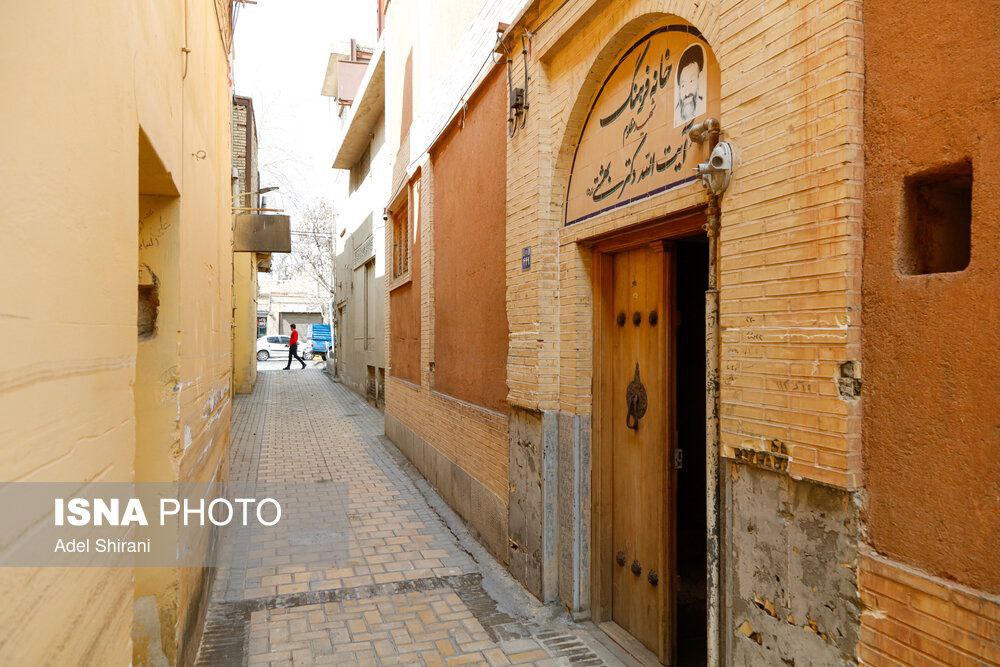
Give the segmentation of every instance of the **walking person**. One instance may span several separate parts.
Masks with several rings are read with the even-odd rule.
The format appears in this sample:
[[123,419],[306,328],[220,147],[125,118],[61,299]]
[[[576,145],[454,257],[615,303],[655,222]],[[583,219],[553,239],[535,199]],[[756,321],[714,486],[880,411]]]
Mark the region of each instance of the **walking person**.
[[291,332],[289,342],[288,344],[289,350],[288,362],[283,370],[290,370],[290,366],[293,358],[299,361],[302,369],[306,369],[306,364],[304,362],[299,356],[297,352],[297,347],[299,335],[295,324],[290,324]]

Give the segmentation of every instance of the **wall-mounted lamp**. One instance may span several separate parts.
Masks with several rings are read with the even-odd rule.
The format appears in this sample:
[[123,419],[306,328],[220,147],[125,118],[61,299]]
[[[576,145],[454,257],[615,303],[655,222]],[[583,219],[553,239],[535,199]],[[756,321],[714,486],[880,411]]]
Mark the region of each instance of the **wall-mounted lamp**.
[[529,78],[528,74],[527,47],[530,35],[526,33],[521,36],[522,46],[522,57],[524,72],[524,82],[523,87],[514,87],[512,81],[512,64],[513,60],[508,51],[507,60],[508,85],[509,93],[508,135],[512,138],[516,133],[517,129],[525,127],[527,112],[529,108],[528,87]]

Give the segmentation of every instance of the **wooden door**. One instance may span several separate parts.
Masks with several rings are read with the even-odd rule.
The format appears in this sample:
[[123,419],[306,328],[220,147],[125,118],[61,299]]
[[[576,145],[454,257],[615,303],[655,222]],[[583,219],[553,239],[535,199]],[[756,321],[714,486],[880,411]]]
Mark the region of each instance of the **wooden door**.
[[668,342],[671,321],[669,305],[669,255],[661,242],[615,253],[611,261],[613,287],[610,311],[613,317],[602,337],[607,349],[611,414],[605,437],[610,436],[612,582],[610,619],[644,645],[664,663],[669,662],[671,651],[669,528],[667,502],[671,480],[668,468],[671,429]]

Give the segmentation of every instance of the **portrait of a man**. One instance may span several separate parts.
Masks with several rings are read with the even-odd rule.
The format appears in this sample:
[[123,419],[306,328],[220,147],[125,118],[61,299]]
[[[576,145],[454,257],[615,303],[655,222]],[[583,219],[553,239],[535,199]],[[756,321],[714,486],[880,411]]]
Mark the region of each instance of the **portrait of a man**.
[[676,72],[674,126],[681,126],[705,112],[706,104],[705,93],[706,89],[705,54],[701,44],[691,44],[682,54],[679,60]]

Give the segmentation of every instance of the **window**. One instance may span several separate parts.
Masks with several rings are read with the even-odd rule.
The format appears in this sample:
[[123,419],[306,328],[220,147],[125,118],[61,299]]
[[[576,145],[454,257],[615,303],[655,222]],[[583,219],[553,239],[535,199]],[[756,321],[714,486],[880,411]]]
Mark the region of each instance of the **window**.
[[405,275],[409,268],[409,224],[407,207],[403,206],[400,210],[393,214],[393,277],[398,278]]
[[416,241],[419,231],[421,196],[419,177],[415,178],[408,187],[408,193],[407,202],[401,206],[392,216],[393,232],[393,278],[398,278],[405,275],[410,268],[409,264],[412,244]]
[[961,271],[969,265],[971,250],[971,233],[972,165],[966,161],[941,169],[909,177],[905,182],[905,202],[901,236],[899,266],[902,274],[913,275]]
[[352,194],[355,191],[362,185],[370,170],[370,144],[364,152],[352,166],[350,170],[349,189]]
[[279,340],[277,336],[270,336],[267,338],[267,342],[270,343],[275,344],[279,343]]

